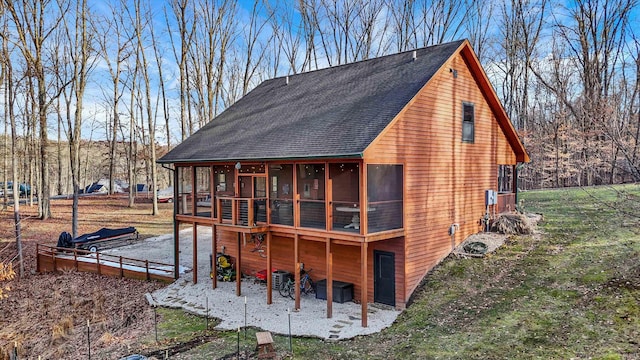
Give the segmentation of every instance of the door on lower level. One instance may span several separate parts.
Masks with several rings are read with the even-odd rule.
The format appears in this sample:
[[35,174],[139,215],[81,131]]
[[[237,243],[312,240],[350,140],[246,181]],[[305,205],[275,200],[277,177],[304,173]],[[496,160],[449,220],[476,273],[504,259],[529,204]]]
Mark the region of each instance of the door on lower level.
[[388,305],[395,306],[395,253],[374,250],[374,302]]

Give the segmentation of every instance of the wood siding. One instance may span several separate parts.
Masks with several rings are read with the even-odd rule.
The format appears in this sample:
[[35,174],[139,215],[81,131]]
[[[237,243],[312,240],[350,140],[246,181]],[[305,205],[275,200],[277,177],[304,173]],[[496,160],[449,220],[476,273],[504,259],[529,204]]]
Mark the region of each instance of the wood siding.
[[[361,264],[360,249],[357,243],[350,245],[332,243],[331,248],[333,255],[333,280],[346,282],[354,284],[354,300],[359,302],[361,293],[360,268]],[[403,308],[406,302],[405,293],[404,260],[404,243],[402,238],[394,239],[370,243],[368,249],[369,264],[367,265],[368,273],[368,293],[373,294],[373,250],[380,250],[395,253],[396,302],[399,308]],[[299,245],[299,261],[303,263],[306,270],[312,269],[310,276],[315,281],[327,279],[325,241],[310,240],[300,236]],[[273,236],[271,245],[272,263],[272,269],[283,270],[293,273],[295,267],[294,260],[294,239],[289,237]],[[258,253],[251,251],[253,245],[247,240],[246,247],[243,238],[240,242],[241,246],[241,268],[244,275],[253,276],[258,272],[266,269],[266,258],[260,257]],[[225,253],[237,259],[237,232],[217,228],[217,251],[220,252],[225,246]],[[374,301],[371,295],[370,302]]]
[[[405,165],[405,223],[406,243],[404,252],[406,280],[403,299],[408,299],[427,272],[446,256],[454,246],[481,229],[480,221],[485,212],[485,190],[497,188],[497,164],[515,164],[516,157],[462,55],[458,54],[451,58],[385,131],[372,144],[364,153],[366,164],[385,163],[396,163]],[[462,102],[474,103],[475,119],[475,134],[473,143],[462,142]],[[459,225],[453,240],[448,231],[453,223]],[[456,78],[449,69],[457,70]]]

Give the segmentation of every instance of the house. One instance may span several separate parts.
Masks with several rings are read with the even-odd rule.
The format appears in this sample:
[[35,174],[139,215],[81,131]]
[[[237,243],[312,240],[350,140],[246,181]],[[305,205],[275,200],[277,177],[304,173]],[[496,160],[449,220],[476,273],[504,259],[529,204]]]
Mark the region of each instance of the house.
[[[469,235],[482,230],[484,215],[515,208],[516,165],[530,160],[467,39],[402,53],[265,81],[158,161],[175,167],[175,235],[182,226],[193,226],[195,240],[199,224],[213,227],[212,249],[234,256],[238,273],[252,274],[264,269],[282,269],[295,274],[298,282],[300,268],[313,269],[313,280],[327,279],[327,317],[332,313],[333,280],[353,284],[355,301],[362,306],[362,326],[367,326],[367,303],[376,302],[403,309],[425,275]],[[255,251],[256,235],[267,240],[263,252]],[[266,302],[272,303],[271,277],[267,277]],[[178,265],[179,243],[175,241],[175,261]],[[241,278],[237,279],[236,294],[241,295]],[[297,293],[296,308],[301,308]]]

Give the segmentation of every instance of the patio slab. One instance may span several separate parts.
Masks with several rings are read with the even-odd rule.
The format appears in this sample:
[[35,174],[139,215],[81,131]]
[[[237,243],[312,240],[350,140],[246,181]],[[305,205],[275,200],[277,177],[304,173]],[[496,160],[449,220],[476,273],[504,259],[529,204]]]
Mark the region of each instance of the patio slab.
[[[241,296],[236,296],[236,282],[219,282],[217,289],[212,289],[212,281],[209,276],[210,269],[209,258],[211,242],[211,227],[198,227],[198,283],[193,285],[193,271],[186,271],[177,281],[148,295],[147,299],[155,305],[177,308],[196,314],[221,319],[217,329],[231,330],[246,326],[255,327],[275,333],[285,335],[308,336],[331,340],[347,339],[357,336],[375,333],[390,326],[401,312],[394,309],[381,307],[371,303],[368,307],[367,328],[361,326],[361,305],[353,302],[333,303],[333,318],[327,318],[326,313],[327,305],[326,300],[315,299],[314,295],[301,295],[300,311],[294,311],[294,300],[280,296],[277,290],[273,290],[271,306],[266,303],[266,283],[257,281],[252,278],[242,278]],[[163,235],[139,243],[105,251],[111,254],[151,260],[167,263],[173,263],[173,235]],[[192,229],[186,229],[180,232],[180,266],[192,269]]]

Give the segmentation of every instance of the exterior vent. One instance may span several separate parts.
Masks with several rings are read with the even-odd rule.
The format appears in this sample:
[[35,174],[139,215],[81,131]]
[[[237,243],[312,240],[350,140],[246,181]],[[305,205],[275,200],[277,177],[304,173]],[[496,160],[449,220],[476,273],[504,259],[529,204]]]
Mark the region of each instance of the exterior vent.
[[289,76],[287,75],[285,79],[285,84],[288,85],[289,83]]
[[417,57],[417,52],[415,49],[412,54],[412,60],[415,61],[416,61]]

